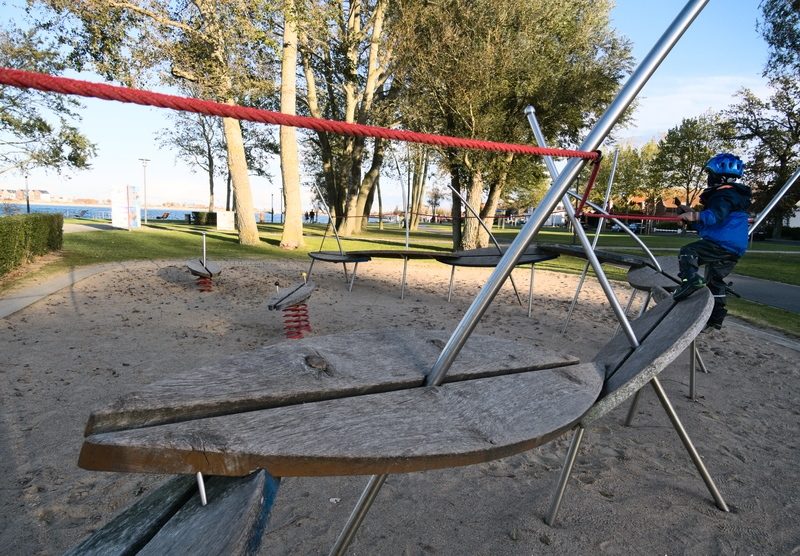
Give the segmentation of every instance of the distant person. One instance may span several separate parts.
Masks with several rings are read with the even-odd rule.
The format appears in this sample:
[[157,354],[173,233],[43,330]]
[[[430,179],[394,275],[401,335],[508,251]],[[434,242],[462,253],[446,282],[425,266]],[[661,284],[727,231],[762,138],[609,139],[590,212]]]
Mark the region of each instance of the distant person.
[[[751,188],[735,181],[743,176],[744,164],[737,156],[729,153],[720,153],[711,158],[703,168],[707,173],[707,186],[699,197],[704,209],[698,212],[683,204],[679,208],[679,217],[684,221],[693,224],[701,239],[683,246],[679,255],[679,277],[683,280],[672,296],[675,301],[683,300],[696,291],[707,285],[714,297],[714,307],[706,327],[720,329],[726,314],[726,285],[724,280],[733,270],[741,256],[745,253],[748,243],[748,212],[751,202]],[[699,265],[706,265],[706,279],[698,275]]]

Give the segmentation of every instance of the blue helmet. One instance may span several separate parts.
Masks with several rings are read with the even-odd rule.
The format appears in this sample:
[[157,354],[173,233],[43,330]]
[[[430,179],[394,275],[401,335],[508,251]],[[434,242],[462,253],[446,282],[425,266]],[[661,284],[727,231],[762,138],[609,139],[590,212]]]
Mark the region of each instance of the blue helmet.
[[744,164],[740,158],[730,153],[721,153],[714,156],[705,164],[704,169],[711,174],[728,177],[742,177],[744,169]]

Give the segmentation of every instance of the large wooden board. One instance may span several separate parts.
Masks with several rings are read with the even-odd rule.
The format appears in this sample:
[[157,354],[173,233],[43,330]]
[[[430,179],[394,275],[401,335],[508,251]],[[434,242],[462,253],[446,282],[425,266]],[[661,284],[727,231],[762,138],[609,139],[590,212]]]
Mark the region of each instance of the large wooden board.
[[353,263],[368,262],[370,261],[370,257],[362,255],[356,255],[348,253],[344,253],[324,251],[319,251],[317,252],[309,252],[308,254],[312,259],[324,262],[337,263]]
[[[600,262],[626,267],[634,268],[652,264],[648,258],[642,256],[597,249],[594,252]],[[586,259],[587,255],[582,246],[578,245],[552,244],[539,244],[541,251],[572,256],[580,258]]]
[[[480,267],[485,268],[496,267],[502,257],[505,253],[506,249],[502,247],[502,253],[497,250],[497,248],[489,247],[473,250],[456,252],[446,255],[442,255],[434,258],[438,261],[452,266],[473,267]],[[558,254],[552,253],[547,253],[541,250],[536,246],[529,246],[517,262],[516,265],[531,264],[553,259],[558,257]]]
[[648,291],[658,287],[668,290],[674,290],[680,283],[678,276],[678,260],[677,255],[671,256],[655,257],[662,269],[660,273],[649,266],[634,268],[629,271],[627,275],[627,280],[632,287],[641,290]]
[[281,310],[303,302],[311,296],[316,287],[314,282],[309,280],[303,283],[284,288],[280,288],[273,297],[270,298],[267,303],[269,310]]
[[[92,413],[86,427],[86,434],[151,425],[347,396],[421,386],[448,339],[447,332],[406,329],[385,329],[312,337],[254,350],[172,376],[129,394]],[[527,345],[522,342],[475,334],[470,337],[448,373],[447,380],[453,381],[575,364],[579,361],[572,356]]]
[[85,440],[78,464],[87,469],[129,472],[192,473],[239,476],[261,467],[275,476],[317,476],[395,473],[465,465],[493,460],[535,447],[550,440],[574,425],[595,402],[602,384],[602,372],[593,363],[450,383],[435,387],[422,387],[308,403],[144,428],[93,435]]

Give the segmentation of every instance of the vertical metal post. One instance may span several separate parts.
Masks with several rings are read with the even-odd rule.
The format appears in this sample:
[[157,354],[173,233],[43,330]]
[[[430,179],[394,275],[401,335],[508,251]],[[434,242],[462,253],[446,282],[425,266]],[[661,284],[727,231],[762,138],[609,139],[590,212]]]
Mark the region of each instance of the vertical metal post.
[[696,366],[696,340],[692,340],[689,350],[689,396],[692,401],[696,401]]
[[142,158],[138,159],[141,161],[143,169],[143,191],[144,213],[144,222],[146,226],[148,224],[147,207],[147,191],[146,170],[147,164],[151,159]]
[[203,255],[202,262],[204,269],[206,266],[206,233],[204,230],[202,233],[202,251]]
[[338,537],[334,545],[329,552],[329,556],[339,556],[343,554],[351,542],[354,536],[386,479],[388,475],[373,475],[370,478],[366,487],[351,514],[346,525]]

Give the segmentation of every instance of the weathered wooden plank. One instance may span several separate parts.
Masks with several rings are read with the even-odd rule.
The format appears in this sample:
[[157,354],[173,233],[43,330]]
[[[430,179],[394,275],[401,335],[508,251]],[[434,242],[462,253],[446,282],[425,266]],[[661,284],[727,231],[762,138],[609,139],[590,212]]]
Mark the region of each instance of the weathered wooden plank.
[[[216,415],[410,387],[420,386],[448,339],[446,332],[408,329],[380,329],[306,338],[291,342],[285,342],[244,353],[158,381],[127,395],[92,413],[86,427],[86,434],[165,423]],[[522,342],[475,334],[468,340],[448,374],[448,381],[570,365],[579,362],[575,357],[549,350],[527,346]]]
[[677,304],[669,298],[646,313],[654,312],[663,305],[669,308],[664,316],[616,371],[606,378],[601,399],[589,410],[582,420],[585,425],[603,416],[631,396],[660,372],[684,351],[704,328],[713,308],[713,298],[708,288],[703,288]]
[[398,250],[360,250],[348,252],[354,255],[366,256],[372,258],[387,258],[410,259],[433,259],[438,256],[449,253],[449,251],[430,251],[412,250],[400,249]]
[[316,287],[314,282],[310,280],[304,283],[284,288],[280,288],[276,294],[268,300],[268,310],[280,310],[301,303],[310,297]]
[[189,260],[186,264],[192,274],[197,276],[210,278],[221,273],[221,269],[217,264],[207,261],[205,265],[199,260]]
[[349,253],[344,253],[324,251],[320,251],[318,252],[309,252],[308,255],[313,259],[325,262],[338,263],[358,263],[371,261],[368,256],[356,255]]
[[464,465],[488,461],[523,451],[550,440],[577,422],[595,401],[602,385],[602,371],[592,363],[549,370],[535,371],[446,384],[330,400],[89,436],[83,444],[79,465],[87,469],[129,472],[193,473],[238,476],[262,467],[275,476],[324,476],[407,472]]
[[279,481],[261,469],[244,478],[216,477],[205,477],[208,504],[201,507],[199,495],[195,495],[173,516],[138,554],[138,556],[195,555],[241,555],[257,553],[279,486]]
[[114,518],[102,528],[68,552],[64,556],[109,556],[134,554],[155,536],[158,531],[197,490],[194,477],[183,476],[172,479],[156,489]]
[[[608,251],[599,249],[594,252],[600,262],[626,267],[640,267],[650,264],[649,259],[645,257],[631,254]],[[582,246],[578,245],[552,244],[540,244],[539,247],[542,251],[572,256],[585,259],[587,256]]]
[[627,274],[627,280],[631,286],[637,289],[648,291],[656,287],[660,287],[668,290],[672,290],[676,288],[680,282],[678,276],[678,263],[677,256],[664,256],[656,258],[663,271],[659,272],[649,266],[640,267],[631,269]]
[[[506,253],[506,248],[501,249],[502,253],[498,252],[497,248],[488,247],[473,250],[454,252],[450,254],[435,257],[437,261],[454,266],[487,268],[496,266],[501,258]],[[553,259],[559,256],[555,253],[547,253],[539,249],[538,246],[533,245],[528,247],[516,264],[519,265],[535,263]]]

